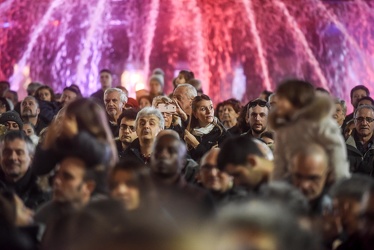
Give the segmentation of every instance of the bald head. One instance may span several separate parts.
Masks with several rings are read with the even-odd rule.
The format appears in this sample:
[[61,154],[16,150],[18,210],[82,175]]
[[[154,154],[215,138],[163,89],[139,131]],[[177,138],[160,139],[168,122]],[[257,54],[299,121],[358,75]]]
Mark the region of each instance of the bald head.
[[304,146],[301,150],[295,153],[294,157],[292,158],[291,163],[290,169],[292,180],[293,185],[302,191],[305,196],[310,200],[313,200],[319,198],[323,191],[326,185],[328,176],[330,175],[330,171],[328,163],[328,157],[326,152],[321,145],[314,144]]

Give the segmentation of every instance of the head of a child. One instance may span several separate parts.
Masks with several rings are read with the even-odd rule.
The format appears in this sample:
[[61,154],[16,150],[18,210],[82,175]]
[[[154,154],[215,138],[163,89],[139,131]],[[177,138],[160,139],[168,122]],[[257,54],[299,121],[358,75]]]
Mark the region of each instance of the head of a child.
[[282,117],[287,118],[291,117],[295,112],[307,106],[314,100],[315,96],[315,90],[314,86],[310,83],[302,80],[288,80],[281,83],[278,87],[276,92],[277,98],[277,106],[275,111],[278,117]]

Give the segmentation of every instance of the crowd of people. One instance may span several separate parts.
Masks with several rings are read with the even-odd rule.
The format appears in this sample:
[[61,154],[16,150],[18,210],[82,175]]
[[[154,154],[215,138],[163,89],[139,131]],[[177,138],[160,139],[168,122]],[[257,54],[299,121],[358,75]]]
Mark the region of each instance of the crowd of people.
[[306,81],[298,79],[284,80],[274,92],[264,91],[259,97],[244,104],[233,98],[215,104],[203,91],[201,83],[190,70],[182,70],[173,81],[174,89],[172,93],[164,93],[165,77],[162,69],[155,69],[149,81],[148,90],[141,90],[132,98],[123,86],[113,87],[111,70],[103,69],[100,73],[101,88],[89,97],[83,97],[78,85],[67,86],[59,95],[50,86],[36,82],[30,83],[27,88],[28,96],[20,100],[8,81],[0,81],[0,249],[158,249],[301,250],[334,250],[368,250],[374,248],[374,102],[366,86],[358,85],[351,90],[352,114],[347,114],[347,102]]

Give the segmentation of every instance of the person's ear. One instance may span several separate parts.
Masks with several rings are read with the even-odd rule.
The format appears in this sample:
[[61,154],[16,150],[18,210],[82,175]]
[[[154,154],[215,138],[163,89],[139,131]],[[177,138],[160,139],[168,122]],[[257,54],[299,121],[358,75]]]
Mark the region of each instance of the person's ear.
[[91,195],[93,193],[96,187],[96,185],[95,181],[91,180],[87,181],[86,180],[86,185],[87,189]]
[[253,155],[247,155],[247,165],[251,168],[253,168],[257,166],[258,164],[258,160],[257,156]]

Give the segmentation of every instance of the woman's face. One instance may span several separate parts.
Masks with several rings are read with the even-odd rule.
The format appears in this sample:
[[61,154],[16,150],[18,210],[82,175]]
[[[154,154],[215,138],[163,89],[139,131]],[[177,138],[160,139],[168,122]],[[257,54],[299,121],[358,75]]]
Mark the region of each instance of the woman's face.
[[162,88],[161,84],[157,81],[156,80],[152,80],[151,82],[150,80],[150,93],[154,95],[158,95],[158,94],[162,93]]
[[142,109],[146,107],[151,107],[151,104],[147,98],[141,98],[139,102],[139,106],[141,110]]
[[35,135],[35,131],[34,130],[30,124],[26,123],[27,124],[24,124],[22,128],[24,132],[27,136],[30,136]]
[[175,81],[175,82],[178,87],[179,84],[183,84],[187,82],[186,81],[183,75],[181,74],[179,74]]
[[280,117],[288,117],[292,116],[295,111],[295,109],[294,107],[288,99],[282,96],[277,96],[277,105],[275,109],[276,114]]
[[133,174],[123,170],[117,170],[113,175],[110,182],[111,184],[111,197],[117,199],[121,201],[125,207],[125,209],[129,211],[138,209],[140,205],[140,193],[139,189],[136,185],[133,180]]
[[239,116],[239,113],[236,113],[232,105],[227,105],[223,106],[223,120],[221,121],[229,122],[235,124],[237,123],[237,120]]
[[195,112],[194,110],[194,117],[198,119],[200,127],[204,127],[208,125],[213,122],[214,118],[214,111],[213,104],[211,100],[202,100],[197,104],[197,108]]
[[6,105],[2,103],[0,103],[0,115],[6,112],[7,110],[6,109]]
[[40,101],[41,100],[50,102],[51,100],[51,94],[49,90],[47,89],[43,89],[38,92],[39,96]]

